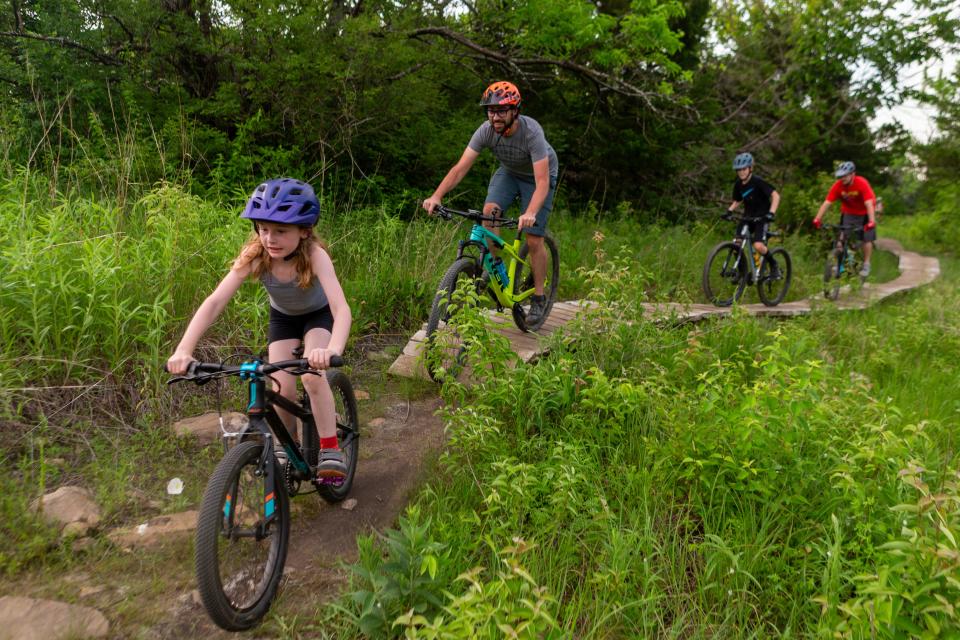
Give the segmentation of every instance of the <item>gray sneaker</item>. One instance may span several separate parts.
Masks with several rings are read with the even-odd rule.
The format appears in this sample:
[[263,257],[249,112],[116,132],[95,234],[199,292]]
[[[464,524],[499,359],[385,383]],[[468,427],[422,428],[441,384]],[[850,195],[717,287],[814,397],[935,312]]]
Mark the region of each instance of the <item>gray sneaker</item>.
[[533,295],[531,298],[531,303],[528,311],[526,315],[526,322],[529,324],[536,324],[542,321],[544,313],[546,309],[546,297],[543,295]]
[[321,482],[334,482],[341,481],[347,477],[347,469],[342,451],[339,449],[320,449],[318,459],[318,463],[316,473],[317,480]]
[[864,263],[859,273],[860,278],[865,278],[869,276],[871,271],[871,267],[870,263]]

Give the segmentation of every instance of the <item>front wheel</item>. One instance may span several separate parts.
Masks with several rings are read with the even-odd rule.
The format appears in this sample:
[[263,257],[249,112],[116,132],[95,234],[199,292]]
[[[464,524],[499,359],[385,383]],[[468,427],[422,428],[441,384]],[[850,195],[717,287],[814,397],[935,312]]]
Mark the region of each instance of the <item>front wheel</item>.
[[747,282],[747,268],[746,259],[741,246],[732,241],[724,241],[715,246],[709,255],[705,264],[702,279],[703,290],[707,299],[715,305],[723,307],[730,306],[741,297]]
[[842,255],[839,251],[833,251],[825,264],[824,273],[824,287],[823,289],[825,298],[831,300],[837,300],[839,296],[841,271]]
[[470,258],[460,258],[449,267],[442,278],[433,302],[426,328],[426,369],[431,378],[439,383],[447,376],[456,376],[462,368],[465,360],[465,346],[456,328],[448,325],[448,321],[456,311],[459,298],[454,295],[458,288],[463,286],[472,287],[479,291],[484,290],[486,286],[480,278],[481,272],[478,263]]
[[218,465],[205,490],[198,517],[196,536],[195,567],[201,600],[210,618],[223,629],[233,631],[249,629],[259,622],[269,609],[282,575],[287,552],[290,526],[289,499],[282,480],[282,471],[272,455],[266,464],[274,465],[275,489],[269,490],[267,469],[261,463],[264,447],[261,442],[245,441],[230,449]]
[[556,298],[560,272],[559,254],[556,242],[550,235],[543,236],[547,259],[544,284],[544,293],[546,304],[541,318],[536,322],[530,322],[527,318],[534,288],[534,282],[532,269],[528,260],[529,247],[525,242],[519,252],[519,260],[513,282],[513,295],[518,296],[530,290],[531,295],[521,302],[517,303],[513,306],[512,313],[516,326],[523,331],[534,332],[540,329],[548,317]]
[[776,306],[785,298],[790,286],[792,275],[792,266],[791,259],[787,251],[782,246],[768,251],[761,262],[758,284],[758,295],[765,306]]

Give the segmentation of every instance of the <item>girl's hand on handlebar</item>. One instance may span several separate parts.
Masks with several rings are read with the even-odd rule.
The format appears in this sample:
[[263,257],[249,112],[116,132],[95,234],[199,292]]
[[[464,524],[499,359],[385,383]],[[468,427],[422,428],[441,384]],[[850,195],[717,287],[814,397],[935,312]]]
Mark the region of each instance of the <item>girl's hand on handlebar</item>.
[[193,355],[189,353],[175,352],[168,360],[166,366],[167,371],[174,375],[185,375],[191,362],[195,361]]
[[430,215],[434,215],[436,207],[441,204],[441,199],[434,196],[432,196],[422,201],[422,206]]
[[317,348],[310,351],[307,357],[309,363],[312,368],[319,370],[326,369],[330,367],[331,358],[340,355],[334,350],[323,348]]

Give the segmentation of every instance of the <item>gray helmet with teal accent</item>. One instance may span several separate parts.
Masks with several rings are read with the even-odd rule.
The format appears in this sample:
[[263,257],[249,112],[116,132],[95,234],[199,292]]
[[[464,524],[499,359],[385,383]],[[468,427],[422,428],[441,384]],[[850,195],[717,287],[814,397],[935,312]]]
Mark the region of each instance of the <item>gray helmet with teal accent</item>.
[[753,167],[754,163],[753,156],[749,153],[741,153],[736,156],[733,162],[733,169],[736,170]]
[[845,161],[840,164],[836,170],[835,175],[836,178],[841,178],[845,176],[855,172],[856,168],[853,162],[849,161]]

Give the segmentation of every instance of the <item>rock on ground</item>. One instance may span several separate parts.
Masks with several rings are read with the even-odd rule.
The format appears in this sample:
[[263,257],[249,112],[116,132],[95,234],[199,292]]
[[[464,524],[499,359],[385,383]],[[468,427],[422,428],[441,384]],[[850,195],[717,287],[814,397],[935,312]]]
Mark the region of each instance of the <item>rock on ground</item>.
[[[201,444],[208,445],[220,439],[220,415],[216,412],[208,412],[198,416],[184,419],[177,422],[173,425],[174,433],[178,436],[194,435]],[[232,432],[239,431],[247,422],[247,418],[244,414],[237,412],[228,412],[223,415],[225,430]]]
[[10,596],[0,597],[0,640],[64,640],[82,638],[105,638],[109,632],[109,622],[97,609],[54,601]]
[[96,526],[100,520],[100,510],[89,491],[81,487],[71,486],[63,486],[35,501],[31,505],[31,510],[36,511],[41,510],[45,519],[62,527],[76,523],[82,523],[71,528],[70,533],[76,535],[85,533],[88,529]]
[[183,512],[159,516],[139,525],[117,529],[108,534],[108,538],[116,545],[126,549],[137,547],[149,547],[156,546],[168,539],[171,535],[189,532],[195,530],[198,513],[195,509]]

